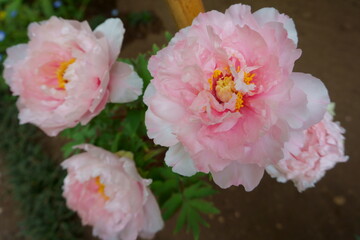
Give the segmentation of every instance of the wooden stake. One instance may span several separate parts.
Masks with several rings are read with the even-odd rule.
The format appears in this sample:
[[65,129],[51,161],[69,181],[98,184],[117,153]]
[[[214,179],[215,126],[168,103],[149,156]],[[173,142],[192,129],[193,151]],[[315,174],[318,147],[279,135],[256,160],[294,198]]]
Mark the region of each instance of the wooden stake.
[[167,1],[170,6],[172,13],[174,16],[176,21],[179,28],[180,29],[188,26],[191,25],[191,24],[193,20],[200,12],[204,12],[204,8],[203,5],[202,0],[167,0]]

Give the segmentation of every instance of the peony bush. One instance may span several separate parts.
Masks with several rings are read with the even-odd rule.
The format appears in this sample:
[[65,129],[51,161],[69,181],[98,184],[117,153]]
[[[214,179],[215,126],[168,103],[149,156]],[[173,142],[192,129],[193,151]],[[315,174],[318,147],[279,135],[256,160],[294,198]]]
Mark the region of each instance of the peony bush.
[[61,131],[67,142],[62,148],[65,159],[61,165],[67,172],[63,186],[63,196],[69,209],[77,213],[83,225],[92,225],[93,235],[105,240],[134,240],[140,238],[150,239],[164,227],[164,221],[178,213],[175,232],[185,227],[192,231],[195,239],[199,238],[201,225],[208,226],[202,215],[220,212],[207,198],[216,192],[206,178],[207,173],[219,188],[242,185],[246,191],[251,191],[259,184],[265,171],[280,182],[293,181],[299,192],[312,187],[337,163],[348,161],[344,149],[344,130],[327,111],[330,101],[327,89],[321,81],[312,75],[293,71],[295,61],[301,56],[295,24],[291,18],[273,8],[264,8],[252,13],[250,6],[237,4],[231,6],[223,13],[216,11],[200,13],[190,26],[180,30],[162,50],[155,45],[152,52],[140,55],[134,59],[118,59],[125,31],[122,21],[117,18],[110,18],[92,30],[86,21],[69,20],[53,16],[47,20],[30,24],[28,28],[29,43],[16,45],[7,49],[3,77],[13,95],[17,96],[20,124],[29,123],[37,126],[49,136],[57,136]]

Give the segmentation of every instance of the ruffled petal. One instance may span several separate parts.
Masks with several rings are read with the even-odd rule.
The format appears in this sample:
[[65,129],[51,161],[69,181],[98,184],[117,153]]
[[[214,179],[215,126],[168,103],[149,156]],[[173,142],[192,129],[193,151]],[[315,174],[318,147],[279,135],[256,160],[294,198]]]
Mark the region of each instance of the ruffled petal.
[[303,129],[306,129],[322,120],[327,109],[328,104],[330,103],[330,99],[326,88],[322,81],[316,78],[309,74],[299,73],[291,73],[291,79],[295,81],[295,86],[301,90],[306,94],[307,102],[307,112],[306,114],[307,118],[303,125]]
[[124,103],[133,101],[137,99],[142,93],[143,81],[133,69],[133,66],[122,62],[115,62],[111,70],[110,75],[110,81],[109,85],[110,95],[110,101],[116,103]]
[[194,175],[197,171],[197,170],[194,165],[193,161],[190,156],[185,150],[182,144],[181,143],[177,143],[176,145],[170,147],[165,156],[165,161],[168,166],[173,166],[172,170],[175,172],[184,176],[190,176]]
[[298,40],[297,33],[294,22],[291,18],[284,14],[280,14],[275,8],[263,8],[253,13],[254,17],[260,25],[263,25],[269,22],[279,22],[283,23],[284,27],[286,30],[288,34],[288,38],[291,39],[297,46]]
[[235,162],[233,162],[223,170],[218,172],[211,172],[215,183],[222,188],[227,188],[233,185],[236,186],[243,185],[246,191],[252,191],[259,183],[263,176],[264,168],[260,167],[255,164],[242,164]]
[[123,24],[121,20],[117,18],[110,18],[112,19],[107,19],[104,23],[100,24],[94,31],[95,34],[104,36],[107,40],[110,46],[111,60],[110,64],[112,64],[117,58],[120,52],[120,50],[123,40],[123,38],[125,31]]
[[156,144],[168,147],[175,145],[178,141],[176,136],[173,132],[173,128],[171,124],[169,123],[164,121],[158,117],[149,109],[146,113],[145,116],[145,122],[147,129],[147,133],[149,137],[149,138],[154,139],[155,144]]

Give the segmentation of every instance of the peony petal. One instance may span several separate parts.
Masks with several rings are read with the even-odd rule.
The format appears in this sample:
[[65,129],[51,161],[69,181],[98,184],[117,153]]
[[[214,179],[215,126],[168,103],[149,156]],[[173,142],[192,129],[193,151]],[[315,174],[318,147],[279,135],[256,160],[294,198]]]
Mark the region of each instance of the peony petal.
[[110,75],[110,81],[109,85],[110,93],[110,101],[114,103],[124,103],[133,101],[137,99],[142,93],[143,81],[133,69],[133,66],[122,62],[115,62],[111,70]]
[[162,218],[160,214],[160,211],[159,206],[153,194],[151,192],[148,197],[148,199],[144,207],[144,225],[142,230],[140,233],[140,237],[147,239],[151,239],[154,235],[154,234],[160,230],[164,227],[164,223]]
[[176,145],[170,147],[165,156],[165,161],[167,165],[173,167],[172,170],[175,172],[184,176],[190,176],[194,175],[197,171],[197,170],[194,165],[193,161],[190,156],[185,150],[182,144],[181,143],[177,143]]
[[110,46],[111,60],[111,64],[116,60],[120,52],[121,47],[123,40],[123,38],[125,31],[123,24],[121,20],[117,18],[111,18],[109,19],[108,19],[103,23],[98,26],[94,31],[95,34],[99,34],[99,33],[106,38]]
[[178,143],[177,137],[176,136],[173,132],[173,128],[171,124],[167,122],[164,121],[158,117],[149,109],[148,110],[145,115],[145,124],[147,128],[147,133],[149,137],[149,138],[154,139],[154,143],[160,145],[168,147],[172,146]]
[[326,88],[322,81],[316,78],[309,74],[299,73],[292,73],[291,76],[295,83],[295,86],[300,89],[306,94],[307,98],[307,112],[308,110],[306,122],[304,122],[303,129],[306,129],[322,120],[326,111],[327,107],[330,102],[330,99]]
[[263,177],[264,169],[263,167],[260,167],[255,164],[241,164],[236,162],[232,162],[231,164],[227,166],[224,170],[217,172],[211,172],[215,183],[222,188],[227,188],[233,185],[236,186],[243,185],[246,191],[252,191],[259,183],[262,177]]
[[280,14],[275,8],[263,8],[253,13],[254,17],[260,25],[263,25],[269,22],[279,22],[283,23],[284,27],[286,30],[288,34],[288,38],[291,39],[297,46],[298,40],[297,33],[294,22],[291,18],[284,14]]

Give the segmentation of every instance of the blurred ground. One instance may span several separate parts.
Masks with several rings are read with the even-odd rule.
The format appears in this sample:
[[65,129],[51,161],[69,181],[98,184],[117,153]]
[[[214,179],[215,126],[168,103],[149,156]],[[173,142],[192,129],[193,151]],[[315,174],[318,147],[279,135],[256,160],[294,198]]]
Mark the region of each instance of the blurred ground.
[[[212,227],[202,229],[200,239],[249,240],[263,240],[267,239],[288,240],[313,239],[317,240],[344,239],[355,239],[355,234],[360,235],[360,204],[359,149],[357,145],[357,138],[360,134],[358,123],[360,119],[360,66],[360,0],[322,0],[304,1],[248,0],[241,3],[252,5],[253,11],[263,7],[274,7],[293,18],[297,27],[299,38],[299,46],[304,52],[294,67],[296,71],[309,73],[321,79],[328,88],[332,101],[336,102],[336,118],[346,130],[346,151],[350,158],[349,162],[338,165],[332,170],[313,188],[299,194],[292,183],[280,184],[266,175],[258,187],[250,193],[245,192],[242,187],[235,187],[225,190],[219,189],[219,194],[213,198],[216,205],[223,212],[218,216],[207,216]],[[173,33],[177,31],[175,23],[164,0],[145,1],[141,0],[116,0],[120,15],[127,12],[151,11],[157,16],[152,25],[144,29],[126,30],[130,37],[126,37],[121,57],[135,57],[138,53],[150,50],[153,43],[160,45],[166,42],[162,34],[166,30]],[[0,230],[0,240],[20,240],[13,235],[17,232],[17,219],[14,215],[15,208],[9,197],[9,191],[3,183],[4,177],[0,174]],[[172,235],[176,219],[172,219],[166,223],[166,228],[156,236],[156,240],[176,240],[193,239],[184,232]],[[203,0],[206,10],[215,9],[222,12],[231,5],[239,2],[232,0]]]

